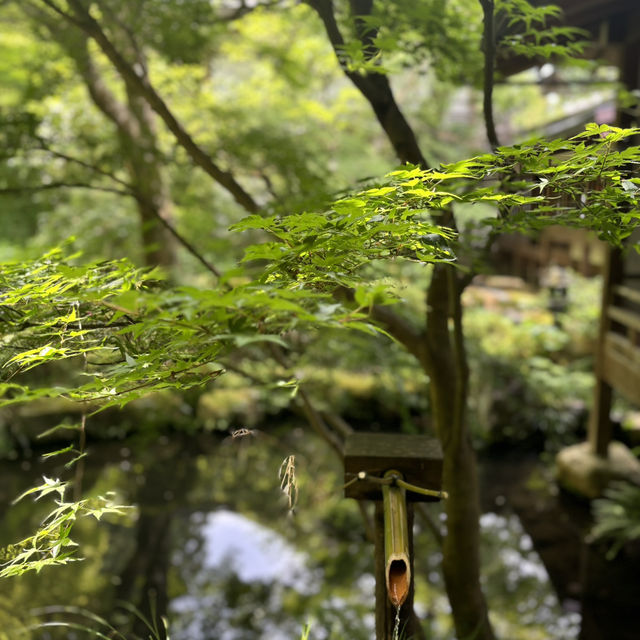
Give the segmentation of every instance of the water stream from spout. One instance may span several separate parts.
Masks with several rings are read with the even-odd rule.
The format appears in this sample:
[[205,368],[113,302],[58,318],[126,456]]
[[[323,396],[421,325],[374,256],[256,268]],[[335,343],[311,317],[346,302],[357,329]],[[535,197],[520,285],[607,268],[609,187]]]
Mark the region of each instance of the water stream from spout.
[[[399,602],[396,606],[396,611],[394,628],[393,633],[393,640],[399,640],[400,617],[400,613],[401,605]],[[392,588],[393,590],[394,601],[398,603],[398,600],[396,588],[396,584],[394,583]]]
[[395,622],[393,634],[393,640],[399,640],[400,617],[400,613],[401,605],[397,605],[396,608]]

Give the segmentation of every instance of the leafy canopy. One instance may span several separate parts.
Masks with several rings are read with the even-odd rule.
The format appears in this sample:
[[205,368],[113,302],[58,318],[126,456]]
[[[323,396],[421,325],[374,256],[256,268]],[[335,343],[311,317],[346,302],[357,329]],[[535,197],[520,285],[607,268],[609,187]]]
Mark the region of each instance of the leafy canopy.
[[[399,259],[427,263],[456,261],[457,236],[437,223],[442,212],[456,203],[496,203],[500,215],[488,220],[493,232],[562,223],[591,228],[612,244],[620,244],[640,220],[637,203],[640,180],[630,176],[640,160],[640,148],[615,146],[639,131],[592,124],[582,133],[567,141],[533,141],[430,170],[407,166],[390,173],[381,183],[334,202],[327,211],[268,217],[250,216],[234,227],[236,231],[263,229],[273,240],[248,247],[244,261],[258,266],[256,278],[241,270],[224,278],[212,289],[170,286],[156,271],[135,268],[125,260],[80,265],[77,255],[65,257],[60,248],[35,261],[3,264],[0,273],[0,324],[3,330],[3,380],[0,384],[0,407],[41,397],[64,397],[94,410],[124,404],[144,394],[167,389],[185,389],[208,382],[224,372],[224,357],[253,343],[275,343],[286,347],[288,333],[299,328],[344,327],[372,332],[379,330],[369,315],[372,304],[394,303],[393,292],[375,278],[369,266],[374,261]],[[69,532],[79,513],[94,513],[83,502],[61,502],[39,532],[5,562],[2,576],[68,561],[73,550]],[[33,369],[71,358],[78,360],[83,375],[62,386],[24,384],[20,378]],[[346,287],[354,289],[353,303],[335,294]],[[51,491],[46,484],[36,490]]]
[[44,519],[36,533],[0,551],[0,578],[20,575],[28,570],[40,571],[47,566],[67,564],[77,558],[73,557],[77,545],[70,537],[71,531],[78,518],[90,516],[100,520],[104,514],[123,515],[129,507],[116,504],[112,494],[74,501],[64,500],[70,484],[56,479],[44,477],[42,485],[29,489],[16,499],[15,503],[30,495],[35,495],[36,501],[51,494],[57,494],[56,507]]
[[[639,131],[592,124],[572,139],[518,145],[431,170],[408,167],[391,172],[382,183],[335,201],[327,211],[268,217],[250,216],[232,228],[237,231],[261,229],[273,239],[247,248],[244,260],[258,269],[255,279],[242,269],[211,289],[171,287],[157,272],[133,268],[126,260],[80,265],[75,255],[65,259],[59,249],[32,263],[5,263],[0,274],[0,313],[6,354],[0,405],[26,401],[41,396],[63,396],[77,402],[96,402],[101,406],[121,405],[143,394],[169,388],[184,389],[207,382],[224,371],[217,362],[232,351],[254,342],[274,342],[286,347],[286,333],[300,328],[348,327],[371,332],[377,330],[367,308],[373,303],[394,303],[392,291],[380,283],[368,267],[373,261],[402,259],[424,263],[456,261],[457,235],[437,223],[441,212],[456,203],[496,203],[501,215],[487,220],[493,233],[563,223],[587,228],[599,233],[604,240],[619,245],[638,223],[638,178],[629,177],[640,159],[639,147],[616,148],[618,143]],[[84,384],[37,388],[21,384],[18,375],[49,362],[84,357]],[[356,289],[355,306],[334,297],[337,290],[346,287]],[[596,185],[586,193],[584,185]]]

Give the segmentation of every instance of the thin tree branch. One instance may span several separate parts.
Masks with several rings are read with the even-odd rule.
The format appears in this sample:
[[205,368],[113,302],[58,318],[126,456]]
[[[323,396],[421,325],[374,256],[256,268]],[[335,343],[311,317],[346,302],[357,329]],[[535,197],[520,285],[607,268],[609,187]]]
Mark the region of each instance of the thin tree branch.
[[[222,273],[196,249],[194,245],[188,241],[185,237],[180,234],[174,226],[159,213],[155,207],[150,207],[150,210],[154,216],[178,242],[210,272],[218,278],[222,278]],[[139,198],[136,194],[134,197]]]
[[279,200],[279,196],[276,192],[272,181],[268,175],[265,171],[259,171],[259,175],[265,184],[267,190],[275,201]]
[[[52,25],[50,29],[74,61],[94,103],[104,115],[114,123],[119,135],[121,148],[127,160],[127,166],[134,185],[133,189],[143,225],[143,240],[146,245],[155,243],[158,239],[154,235],[145,237],[144,225],[150,217],[160,220],[162,226],[191,251],[211,271],[211,267],[187,241],[178,234],[168,220],[170,200],[167,194],[158,157],[157,142],[152,119],[153,113],[147,102],[139,94],[132,92],[131,85],[125,83],[129,103],[123,102],[111,91],[89,49],[89,37],[82,31],[78,31],[76,40],[69,41],[68,35],[60,32],[59,25]],[[160,245],[165,247],[153,255],[152,262],[173,263],[172,245],[160,237]],[[136,64],[146,73],[144,57],[134,41],[132,32],[127,31],[136,60]],[[141,101],[144,107],[136,108]]]
[[[299,409],[304,415],[310,425],[320,436],[339,456],[342,461],[343,455],[343,445],[339,438],[327,425],[323,418],[323,415],[314,407],[310,398],[301,384],[298,387],[297,397],[299,400],[298,405]],[[292,368],[285,357],[275,344],[267,345],[272,356],[276,362],[286,370]],[[223,363],[225,368],[238,373],[257,384],[265,384],[258,377],[233,364]]]
[[377,28],[372,26],[367,22],[366,17],[371,15],[373,8],[373,0],[349,0],[350,8],[354,23],[356,33],[363,46],[364,59],[368,61],[371,60],[379,53],[379,49],[375,44],[375,38],[378,32]]
[[[407,349],[407,351],[422,363],[425,355],[423,347],[424,341],[424,332],[419,331],[416,327],[391,308],[387,306],[379,305],[373,305],[370,310],[371,316],[375,320],[398,342]],[[345,299],[353,303],[355,294],[353,290],[345,287],[339,287],[334,292],[334,296],[339,299]]]
[[494,28],[494,0],[479,0],[482,7],[484,16],[483,29],[484,74],[483,85],[483,108],[486,131],[488,140],[493,150],[500,146],[495,127],[493,108],[493,103],[494,69],[496,46]]
[[[133,187],[109,174],[89,165],[75,158],[74,161],[111,178],[127,186],[126,190],[95,185],[87,183],[57,182],[38,185],[25,185],[13,187],[0,188],[0,195],[8,195],[50,190],[62,188],[79,188],[104,192],[131,197],[137,200],[143,199]],[[196,249],[194,245],[181,235],[171,223],[158,213],[155,207],[149,207],[154,216],[183,247],[193,256],[209,271],[218,278],[222,278],[222,273]],[[54,154],[69,159],[62,154]]]
[[414,508],[416,513],[431,532],[438,545],[441,547],[443,542],[444,537],[438,525],[431,517],[424,505],[419,503],[415,503]]
[[371,310],[372,317],[384,327],[387,332],[401,344],[420,362],[424,364],[424,359],[425,355],[423,347],[424,343],[425,331],[420,331],[403,317],[388,307],[379,305],[374,305]]
[[72,164],[76,164],[97,174],[108,178],[113,181],[123,186],[127,190],[132,192],[135,191],[135,187],[130,183],[120,178],[114,174],[81,159],[55,150],[49,147],[47,143],[43,138],[38,137],[36,138],[41,146],[40,148],[34,149],[34,151],[41,151],[49,154],[56,158],[64,160]]
[[51,0],[41,0],[44,4],[60,16],[69,21],[79,27],[79,24],[71,14],[67,13],[60,8],[56,3]]
[[361,500],[356,500],[362,518],[365,530],[365,534],[368,541],[373,544],[375,543],[375,526],[373,518],[367,510],[366,506],[365,501]]
[[148,74],[148,70],[145,57],[137,42],[135,35],[135,27],[126,23],[126,21],[121,19],[109,4],[109,2],[99,2],[100,11],[114,23],[120,29],[124,32],[133,52],[134,52],[137,64],[140,64],[145,76]]
[[342,437],[346,439],[348,436],[354,432],[354,430],[340,415],[330,412],[323,411],[322,414],[323,418],[337,431],[341,433]]
[[[409,163],[428,168],[428,164],[420,149],[414,132],[401,111],[394,97],[388,78],[380,73],[358,73],[349,70],[343,54],[345,43],[336,20],[332,0],[305,0],[313,8],[323,22],[327,35],[343,71],[369,103],[401,163]],[[372,54],[372,43],[368,42],[366,33],[362,33],[363,42],[367,48],[368,55]],[[369,4],[366,0],[355,4],[359,11],[366,11]]]
[[342,460],[344,453],[342,443],[335,433],[331,431],[323,419],[321,413],[317,411],[310,400],[308,395],[305,390],[299,387],[297,396],[301,399],[302,408],[309,422],[316,432],[331,446]]
[[65,48],[73,59],[80,74],[84,79],[88,92],[96,105],[116,126],[123,134],[133,140],[137,140],[140,136],[140,122],[132,114],[128,106],[119,100],[107,85],[89,49],[88,38],[84,32],[80,32],[82,40],[80,49],[73,43]]
[[118,194],[130,197],[135,195],[127,190],[123,190],[115,188],[96,185],[92,185],[88,183],[72,182],[64,182],[60,181],[46,184],[34,185],[26,185],[11,187],[0,188],[0,194],[5,195],[19,193],[24,193],[50,190],[62,188],[78,188]]
[[456,275],[453,269],[449,269],[447,273],[448,279],[449,299],[451,307],[450,313],[453,323],[452,347],[455,360],[456,374],[456,384],[454,405],[454,422],[451,429],[454,438],[461,438],[465,423],[466,403],[468,392],[468,384],[469,372],[462,322],[462,310],[460,290]]
[[[80,421],[78,453],[81,455],[76,459],[78,463],[75,470],[74,485],[74,498],[76,501],[80,500],[82,493],[82,484],[85,468],[85,462],[84,458],[86,447],[86,442],[87,438],[86,427],[87,416],[86,405],[83,405],[83,409]],[[77,322],[81,344],[85,345],[85,336],[83,331],[82,318],[80,315],[80,303],[78,302],[74,307],[78,316]],[[83,361],[83,373],[87,375],[89,361],[86,350],[82,355]]]
[[[334,450],[342,460],[343,454],[343,445],[338,436],[328,427],[319,411],[316,410],[304,388],[299,384],[298,389],[297,397],[300,401],[300,407],[312,427]],[[291,367],[285,356],[277,345],[273,344],[268,344],[267,346],[276,362],[286,369],[290,369]]]
[[[49,19],[47,25],[50,31],[56,35],[60,43],[74,60],[96,105],[114,123],[121,133],[135,141],[140,133],[140,126],[127,107],[115,97],[103,79],[89,51],[86,35],[82,31],[82,49],[78,49],[73,43],[69,43],[62,38],[60,31]],[[218,278],[223,274],[197,250],[194,245],[183,236],[176,229],[140,191],[137,186],[128,183],[111,173],[82,160],[51,149],[43,138],[37,137],[41,150],[68,162],[77,164],[93,172],[106,177],[126,187],[126,195],[132,196],[141,204],[150,204],[146,208],[176,240],[210,272]],[[137,53],[140,53],[134,40],[132,45]],[[127,31],[128,37],[133,38],[133,34]],[[41,14],[40,19],[45,19]],[[50,2],[44,2],[49,6]]]
[[[333,432],[326,427],[325,419],[345,437],[354,430],[341,416],[328,412],[319,412],[313,405],[305,391],[298,386],[298,395],[302,394],[306,408],[304,412],[308,422],[332,448],[339,456],[342,462],[344,453],[342,444]],[[370,542],[374,543],[374,523],[363,501],[357,501],[359,509],[365,530],[365,535]],[[224,364],[225,368],[238,373],[255,383],[264,384],[259,378],[232,364]],[[286,368],[290,368],[279,353],[273,353],[276,360]]]

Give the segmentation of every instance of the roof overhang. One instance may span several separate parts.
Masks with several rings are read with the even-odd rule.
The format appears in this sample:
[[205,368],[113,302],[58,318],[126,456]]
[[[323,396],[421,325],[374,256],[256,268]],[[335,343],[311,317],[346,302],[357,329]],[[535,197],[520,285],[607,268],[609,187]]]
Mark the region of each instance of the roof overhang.
[[[593,45],[586,50],[586,57],[590,59],[600,59],[616,66],[621,66],[624,47],[640,45],[640,0],[557,0],[553,2],[563,10],[562,24],[583,29],[590,34]],[[514,56],[497,60],[497,71],[504,76],[509,76],[536,65],[538,61],[520,56]],[[530,0],[531,5],[540,6],[550,3],[545,0]]]

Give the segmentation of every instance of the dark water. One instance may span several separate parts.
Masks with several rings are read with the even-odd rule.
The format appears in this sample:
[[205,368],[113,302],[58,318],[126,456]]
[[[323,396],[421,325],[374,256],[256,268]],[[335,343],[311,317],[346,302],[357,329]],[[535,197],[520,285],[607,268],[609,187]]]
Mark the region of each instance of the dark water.
[[563,611],[579,613],[582,618],[579,640],[635,640],[640,637],[637,627],[637,609],[640,602],[640,544],[628,544],[612,559],[608,558],[609,545],[605,542],[593,540],[590,532],[593,524],[589,502],[558,489],[554,481],[552,467],[541,465],[536,456],[513,454],[493,458],[483,467],[485,508],[497,502],[508,505],[530,537],[537,553],[543,563]]
[[[372,639],[374,594],[373,553],[365,538],[361,516],[355,503],[342,497],[342,468],[325,446],[298,428],[269,433],[257,431],[247,437],[202,436],[146,437],[115,444],[93,444],[82,477],[83,491],[95,495],[115,488],[121,501],[136,506],[127,517],[98,523],[90,519],[80,520],[72,537],[79,541],[82,561],[3,581],[0,585],[0,638],[64,638],[90,637],[79,630],[49,628],[16,633],[33,622],[34,611],[40,621],[68,621],[96,627],[85,615],[45,609],[54,605],[79,607],[101,616],[128,637],[148,637],[149,632],[130,609],[132,604],[143,615],[165,614],[173,640],[279,640],[301,638],[304,625],[311,624],[310,639]],[[510,476],[507,487],[517,487],[525,468],[520,462],[508,470],[504,465],[488,478],[492,493],[485,494],[483,573],[496,629],[501,638],[530,640],[578,638],[583,602],[559,577],[552,583],[536,549],[541,545],[524,530],[533,519],[518,497],[499,483]],[[6,503],[45,474],[52,476],[70,473],[35,456],[28,460],[3,462],[0,468],[0,512],[3,518],[0,544],[11,543],[32,532],[50,504],[37,513],[32,503],[22,502],[7,510]],[[424,620],[429,638],[452,638],[450,613],[439,570],[441,556],[432,535],[418,520],[415,542],[416,610]],[[295,453],[300,500],[292,513],[280,488],[278,472],[284,457]],[[444,520],[437,504],[429,507],[431,519],[439,523]]]

